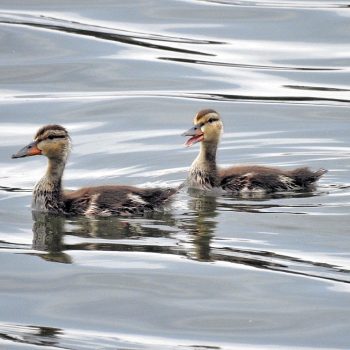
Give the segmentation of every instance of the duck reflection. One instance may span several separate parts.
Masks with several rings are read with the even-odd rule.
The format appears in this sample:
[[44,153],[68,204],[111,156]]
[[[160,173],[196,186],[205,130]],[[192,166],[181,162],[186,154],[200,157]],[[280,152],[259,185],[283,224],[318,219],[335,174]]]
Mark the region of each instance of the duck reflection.
[[188,193],[192,196],[189,202],[189,207],[193,214],[188,223],[188,229],[192,235],[192,239],[194,247],[194,259],[201,261],[213,261],[217,262],[222,261],[237,264],[249,265],[257,268],[274,269],[280,269],[287,268],[287,265],[271,262],[267,257],[266,252],[259,252],[248,250],[225,247],[216,243],[214,248],[212,242],[218,234],[216,228],[218,221],[217,217],[222,209],[230,211],[243,211],[251,213],[262,208],[261,204],[254,202],[243,205],[232,200],[226,201],[222,201],[218,204],[219,197],[206,195],[201,190],[192,190]]
[[223,211],[245,211],[251,213],[258,209],[261,204],[256,202],[242,204],[233,200],[195,192],[186,197],[188,212],[177,215],[167,212],[152,213],[152,215],[135,218],[123,218],[111,217],[107,218],[67,217],[43,213],[33,212],[33,249],[38,252],[34,253],[47,261],[63,263],[73,263],[71,251],[118,251],[141,252],[183,256],[201,262],[223,262],[236,265],[247,265],[255,268],[272,270],[291,274],[307,276],[350,283],[348,279],[349,271],[329,264],[304,260],[291,256],[279,254],[269,250],[264,251],[235,247],[221,239],[221,234],[217,226],[220,221],[219,216]]
[[199,261],[212,261],[210,245],[213,237],[214,237],[217,224],[216,218],[218,214],[217,209],[217,201],[215,196],[204,195],[201,191],[191,190],[190,193],[191,197],[190,197],[188,206],[192,214],[190,214],[188,220],[185,222],[187,231],[191,234],[193,246],[194,247],[192,257],[193,258]]
[[[218,216],[222,211],[232,211],[252,213],[266,213],[270,209],[276,211],[276,207],[286,207],[286,205],[282,205],[272,204],[265,198],[266,204],[261,204],[261,201],[253,200],[244,203],[234,198],[227,198],[204,195],[198,189],[190,192],[191,197],[189,204],[190,213],[188,218],[185,222],[188,232],[192,235],[193,251],[192,258],[201,261],[223,262],[234,264],[245,265],[256,268],[281,272],[290,274],[341,282],[344,283],[350,283],[348,278],[349,270],[341,269],[337,266],[314,261],[306,260],[287,255],[279,254],[269,250],[262,250],[246,249],[230,246],[225,246],[224,241],[216,239],[221,236],[216,226],[219,221]],[[298,196],[307,197],[313,194],[309,193],[299,193]],[[274,198],[290,198],[290,195],[285,194],[282,196],[274,196]],[[301,214],[299,211],[293,214]],[[290,205],[288,207],[294,207]]]
[[[255,266],[266,267],[267,261],[263,262],[255,258],[256,254],[249,251],[245,252],[240,249],[235,249],[223,247],[212,248],[212,242],[216,236],[220,236],[216,228],[219,221],[217,217],[221,211],[225,211],[255,213],[268,212],[272,210],[277,213],[279,205],[268,202],[271,197],[263,199],[252,199],[243,201],[238,198],[211,195],[197,189],[190,189],[189,192],[190,197],[188,207],[190,211],[186,221],[184,223],[183,228],[191,234],[191,239],[194,247],[192,255],[192,258],[201,261],[226,261],[236,263],[241,263]],[[273,198],[289,198],[289,194],[273,194]],[[244,258],[241,254],[247,254],[254,258]],[[278,265],[282,268],[285,265]]]
[[[176,222],[170,213],[154,213],[151,215],[135,218],[121,219],[117,217],[99,218],[76,217],[72,218],[47,213],[33,212],[33,238],[32,249],[39,251],[35,254],[48,261],[64,263],[72,263],[72,259],[68,251],[86,250],[107,251],[125,251],[146,252],[166,254],[187,255],[177,246],[177,241],[172,235]],[[69,236],[76,238],[77,243],[68,243],[63,240]],[[159,239],[167,242],[169,244],[160,244]]]
[[61,216],[48,213],[34,212],[33,210],[32,214],[33,222],[33,237],[32,248],[39,251],[48,252],[46,253],[37,253],[37,255],[48,261],[51,261],[63,263],[71,263],[71,259],[70,256],[64,253],[64,246],[63,242],[64,228],[65,219]]
[[[212,242],[216,234],[219,211],[224,210],[254,212],[267,207],[257,203],[245,204],[223,200],[213,195],[209,195],[197,190],[192,190],[188,199],[188,212],[176,218],[169,212],[155,212],[145,216],[134,218],[120,218],[116,217],[100,218],[89,218],[84,216],[66,217],[55,214],[33,212],[33,239],[32,248],[37,251],[36,255],[48,261],[64,263],[73,263],[68,251],[80,251],[84,250],[99,251],[129,251],[179,255],[200,261],[230,261],[236,263],[246,263],[256,266],[260,264],[265,264],[256,259],[246,259],[241,256],[246,254],[241,250],[235,251],[231,248],[220,247],[212,248]],[[176,233],[185,232],[184,238],[180,238]],[[64,237],[71,238],[72,243],[65,242]],[[251,257],[257,255],[248,252],[247,253]]]

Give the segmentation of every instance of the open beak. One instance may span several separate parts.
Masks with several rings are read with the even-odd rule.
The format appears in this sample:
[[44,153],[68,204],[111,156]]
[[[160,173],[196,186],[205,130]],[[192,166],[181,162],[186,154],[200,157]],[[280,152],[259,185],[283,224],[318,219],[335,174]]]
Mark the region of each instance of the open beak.
[[198,142],[200,142],[204,140],[204,133],[202,132],[201,127],[200,125],[193,125],[195,126],[191,128],[182,134],[182,136],[192,136],[186,141],[185,146],[188,147],[189,147]]
[[38,142],[34,141],[32,142],[18,151],[17,153],[12,155],[12,159],[16,158],[20,158],[30,156],[38,155],[42,154],[42,151],[37,147],[37,143]]

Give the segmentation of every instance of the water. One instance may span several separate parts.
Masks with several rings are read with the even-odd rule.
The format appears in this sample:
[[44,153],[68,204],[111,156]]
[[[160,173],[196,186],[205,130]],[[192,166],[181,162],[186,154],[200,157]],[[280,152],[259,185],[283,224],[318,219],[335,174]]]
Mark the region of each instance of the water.
[[[82,1],[2,0],[0,4],[0,102],[1,106],[0,181],[0,347],[6,349],[250,349],[348,349],[350,342],[350,240],[349,231],[350,181],[349,60],[350,56],[349,3],[341,0],[307,1],[107,1]],[[214,108],[221,113],[226,128],[219,154],[219,164],[255,163],[286,167],[304,166],[329,169],[315,192],[253,199],[203,195],[182,191],[167,209],[145,217],[89,219],[80,217],[67,219],[48,215],[32,214],[30,209],[31,189],[45,169],[45,158],[11,160],[10,155],[29,142],[37,128],[47,123],[61,123],[70,130],[74,146],[65,175],[65,188],[108,183],[121,183],[145,186],[175,186],[183,180],[199,148],[184,149],[180,134],[191,126],[193,116],[200,108]]]

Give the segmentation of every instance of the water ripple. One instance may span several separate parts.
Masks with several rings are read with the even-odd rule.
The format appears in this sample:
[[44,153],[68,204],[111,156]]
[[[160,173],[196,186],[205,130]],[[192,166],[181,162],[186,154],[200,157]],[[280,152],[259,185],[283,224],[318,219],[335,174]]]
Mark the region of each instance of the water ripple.
[[[168,61],[198,64],[211,66],[212,65],[217,66],[238,68],[242,68],[260,70],[268,70],[297,71],[337,71],[341,70],[340,68],[326,67],[299,67],[287,66],[265,65],[251,64],[237,63],[233,63],[213,61],[208,61],[196,59],[183,58],[167,57],[158,57],[158,59]],[[328,90],[331,91],[347,91],[349,90],[336,89],[334,90]]]
[[84,36],[97,38],[103,40],[139,46],[168,51],[209,56],[214,56],[216,55],[194,50],[185,49],[178,46],[172,46],[160,44],[162,42],[178,44],[189,44],[193,45],[214,44],[224,44],[224,42],[207,40],[202,40],[178,37],[168,36],[157,34],[136,32],[87,24],[50,17],[44,16],[36,16],[17,14],[0,13],[0,23],[7,24],[20,25],[41,28]]
[[[233,265],[246,265],[255,268],[343,283],[350,283],[350,270],[344,266],[327,263],[325,256],[323,262],[275,252],[272,248],[268,250],[260,250],[235,247],[235,242],[229,245],[227,239],[214,236],[215,223],[210,221],[210,215],[218,215],[212,212],[213,198],[201,198],[191,204],[197,206],[198,214],[185,215],[179,220],[168,211],[151,214],[146,218],[121,219],[117,218],[107,219],[98,219],[78,218],[67,220],[62,217],[41,213],[33,213],[34,218],[32,251],[28,253],[28,247],[22,245],[24,254],[36,255],[48,261],[63,263],[86,264],[83,254],[76,258],[76,253],[86,251],[102,252],[101,258],[108,252],[122,253],[145,254],[146,261],[152,258],[146,259],[148,254],[156,255],[160,261],[168,256],[184,257],[201,262],[229,263]],[[102,267],[107,268],[117,267],[119,263],[109,261],[106,266],[102,260]],[[2,247],[6,250],[7,242],[3,242]],[[94,259],[94,265],[98,266],[99,262]]]
[[[1,44],[4,49],[0,58],[2,121],[1,125],[0,212],[1,300],[0,347],[50,347],[54,349],[199,349],[266,348],[266,344],[278,348],[348,348],[350,270],[348,226],[350,201],[349,172],[349,64],[348,1],[323,0],[194,0],[133,2],[55,1],[45,3],[40,0],[28,3],[5,1],[0,8]],[[192,117],[201,107],[219,110],[226,124],[218,158],[221,165],[263,163],[270,166],[325,168],[330,172],[321,179],[316,191],[240,197],[180,191],[172,203],[163,210],[140,217],[124,218],[63,217],[30,211],[30,188],[42,176],[45,159],[40,157],[15,162],[8,156],[28,142],[38,126],[51,123],[63,124],[71,133],[74,145],[64,178],[65,189],[107,183],[125,183],[144,187],[165,186],[184,179],[199,147],[184,150],[180,133],[192,123]]]
[[316,9],[349,8],[350,6],[347,1],[307,1],[303,0],[291,1],[286,1],[260,0],[255,1],[247,0],[237,0],[239,1],[231,0],[195,0],[199,2],[214,4],[217,5],[233,6],[246,7],[255,7],[278,8],[282,8],[305,9]]
[[63,329],[54,327],[20,324],[0,323],[0,343],[8,343],[33,345],[37,347],[43,347],[53,349],[80,350],[85,349],[126,350],[134,349],[145,350],[153,350],[157,349],[172,350],[178,349],[181,350],[230,350],[231,346],[223,344],[219,346],[210,342],[193,341],[180,339],[170,339],[158,337],[135,335],[137,334],[123,334],[103,332],[79,329],[71,329],[67,328]]
[[303,96],[261,96],[221,93],[197,92],[164,92],[132,91],[134,92],[124,91],[118,91],[112,92],[85,92],[63,93],[36,93],[30,94],[26,93],[22,94],[0,94],[0,100],[8,101],[15,100],[26,100],[30,101],[37,100],[91,100],[98,100],[124,98],[149,97],[147,98],[165,98],[188,99],[212,101],[238,101],[273,103],[296,104],[330,105],[346,105],[350,103],[350,99],[342,98]]

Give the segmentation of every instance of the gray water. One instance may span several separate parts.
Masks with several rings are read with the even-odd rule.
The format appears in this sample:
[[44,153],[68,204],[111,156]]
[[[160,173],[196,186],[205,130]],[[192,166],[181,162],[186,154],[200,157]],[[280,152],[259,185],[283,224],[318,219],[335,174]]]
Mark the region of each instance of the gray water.
[[[185,0],[181,1],[1,0],[0,5],[0,302],[0,348],[7,349],[255,349],[350,349],[350,252],[349,217],[350,195],[349,160],[350,156],[350,3],[342,0],[296,1],[225,1]],[[177,186],[186,176],[186,172],[199,148],[184,149],[181,133],[191,126],[193,115],[202,108],[214,108],[221,113],[226,128],[219,151],[219,164],[255,163],[288,168],[307,165],[314,169],[329,169],[315,192],[250,199],[182,192],[162,211],[144,217],[124,218],[66,218],[30,213],[31,190],[45,169],[45,157],[11,160],[10,155],[29,142],[38,127],[50,123],[60,123],[69,129],[74,147],[66,169],[64,186],[71,189],[98,184],[132,184],[142,186]]]

